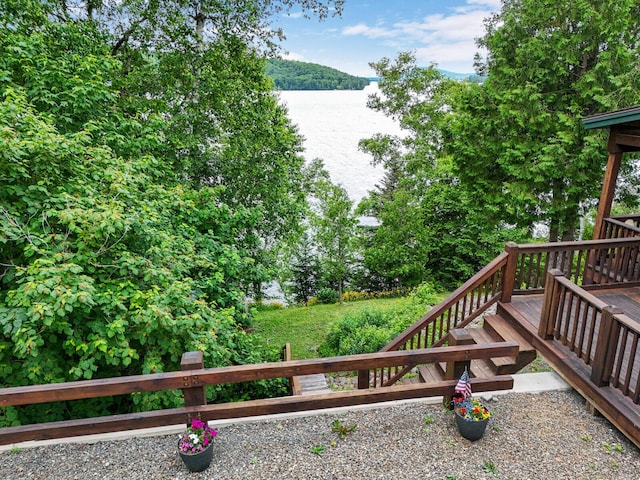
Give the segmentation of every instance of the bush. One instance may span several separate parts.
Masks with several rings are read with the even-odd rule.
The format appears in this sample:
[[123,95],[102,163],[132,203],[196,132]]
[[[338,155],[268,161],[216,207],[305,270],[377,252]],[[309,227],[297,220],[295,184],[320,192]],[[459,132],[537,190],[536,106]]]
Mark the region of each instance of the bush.
[[323,357],[377,352],[425,314],[431,306],[438,303],[442,296],[435,289],[432,284],[426,283],[416,288],[409,297],[410,301],[402,307],[389,310],[367,310],[345,315],[342,319],[335,322],[331,327],[325,341],[318,347],[318,353]]
[[430,305],[434,305],[440,302],[442,296],[437,292],[435,287],[430,282],[426,282],[421,284],[412,291],[410,295],[411,298],[422,304]]
[[344,302],[352,302],[357,301],[384,298],[392,298],[401,297],[407,293],[404,289],[392,289],[394,290],[378,291],[374,292],[360,291],[347,291],[343,293],[342,298]]
[[330,288],[323,288],[318,291],[317,297],[320,303],[325,304],[332,304],[337,303],[338,299],[338,293],[334,290]]
[[274,302],[266,303],[260,302],[252,305],[252,308],[255,308],[256,311],[261,311],[259,312],[285,309],[284,305],[280,302]]
[[319,346],[318,351],[321,356],[350,355],[364,353],[373,353],[384,346],[406,327],[407,321],[399,321],[392,311],[364,310],[347,316],[333,324],[327,336],[327,340]]

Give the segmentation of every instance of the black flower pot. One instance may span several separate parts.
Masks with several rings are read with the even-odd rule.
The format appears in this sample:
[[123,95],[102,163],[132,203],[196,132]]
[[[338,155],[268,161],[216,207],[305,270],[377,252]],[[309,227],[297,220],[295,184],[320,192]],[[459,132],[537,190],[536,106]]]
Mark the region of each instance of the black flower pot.
[[213,441],[203,450],[199,452],[195,453],[186,453],[179,450],[180,455],[186,467],[192,472],[201,472],[205,470],[210,464],[212,460],[213,456]]
[[473,420],[469,421],[467,420],[461,415],[456,411],[455,414],[455,418],[459,431],[463,437],[471,441],[476,441],[483,437],[485,431],[489,420],[489,418],[477,421]]

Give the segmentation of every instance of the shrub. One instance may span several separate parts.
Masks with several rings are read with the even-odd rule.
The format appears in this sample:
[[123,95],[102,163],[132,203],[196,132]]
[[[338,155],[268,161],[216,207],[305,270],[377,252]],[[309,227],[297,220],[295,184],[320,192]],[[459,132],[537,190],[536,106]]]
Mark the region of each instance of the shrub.
[[256,309],[258,311],[266,311],[279,310],[284,308],[283,304],[279,302],[272,302],[268,303],[258,302],[260,303],[255,303],[252,307]]
[[330,356],[369,353],[378,351],[426,313],[432,305],[437,304],[440,300],[442,295],[436,292],[432,284],[426,283],[416,288],[409,297],[409,302],[404,306],[389,310],[366,310],[346,315],[331,326],[325,341],[318,347],[318,353],[324,357]]
[[335,304],[338,300],[338,293],[334,290],[330,288],[323,288],[318,291],[317,297],[320,303],[327,304]]
[[430,282],[426,282],[421,284],[412,291],[410,296],[414,299],[420,303],[428,305],[434,305],[440,301],[441,295],[437,292],[435,287]]
[[405,328],[406,321],[398,322],[392,312],[386,312],[378,310],[364,310],[346,316],[332,325],[325,342],[320,345],[318,350],[321,356],[350,355],[364,353],[371,353],[379,350]]
[[392,290],[372,292],[360,291],[347,291],[343,293],[342,298],[344,302],[352,302],[356,301],[373,299],[386,298],[391,298],[400,297],[406,294],[406,291],[403,289],[392,289]]

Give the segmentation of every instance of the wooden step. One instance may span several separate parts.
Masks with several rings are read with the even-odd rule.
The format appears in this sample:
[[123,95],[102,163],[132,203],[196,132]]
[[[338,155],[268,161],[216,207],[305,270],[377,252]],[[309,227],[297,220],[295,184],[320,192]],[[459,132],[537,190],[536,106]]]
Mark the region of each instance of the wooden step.
[[496,374],[502,375],[516,373],[536,359],[537,353],[534,347],[519,333],[500,315],[485,315],[484,320],[483,328],[493,338],[504,341],[513,341],[519,344],[519,354],[515,357],[497,357],[490,360],[495,370]]
[[535,351],[535,348],[519,333],[511,326],[507,320],[500,315],[486,315],[484,318],[484,323],[483,328],[489,330],[491,333],[496,335],[504,341],[513,341],[518,343],[521,352],[524,351]]
[[490,330],[483,328],[471,328],[467,327],[466,330],[471,336],[474,340],[476,344],[485,344],[504,341],[505,340],[493,334]]
[[305,395],[327,393],[333,392],[329,388],[325,376],[322,374],[313,374],[311,375],[303,375],[298,377],[300,384],[301,391],[301,395]]
[[481,359],[471,360],[470,365],[470,373],[472,378],[490,378],[497,375],[496,371],[493,364],[492,365],[491,360],[486,361]]
[[427,364],[418,366],[418,371],[421,381],[427,383],[431,383],[440,381],[444,379],[444,374],[441,368],[438,364]]

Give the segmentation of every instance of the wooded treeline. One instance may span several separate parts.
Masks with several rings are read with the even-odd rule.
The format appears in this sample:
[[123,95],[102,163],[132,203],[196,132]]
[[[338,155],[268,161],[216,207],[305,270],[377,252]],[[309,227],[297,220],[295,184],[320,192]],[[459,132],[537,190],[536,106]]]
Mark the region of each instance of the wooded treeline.
[[273,79],[275,88],[282,90],[361,90],[369,84],[369,80],[365,78],[353,76],[329,67],[322,66],[317,64],[295,61],[279,59],[271,59],[267,61],[266,70],[267,75]]
[[[301,138],[274,94],[264,59],[273,53],[278,33],[268,28],[272,13],[296,8],[321,18],[342,8],[342,0],[189,1],[185,2],[3,0],[0,4],[0,372],[3,387],[177,369],[183,351],[204,350],[207,367],[276,359],[278,351],[245,332],[250,320],[249,301],[260,299],[262,284],[278,279],[288,299],[302,303],[315,296],[334,302],[345,289],[373,291],[415,287],[426,282],[447,289],[465,280],[501,250],[506,240],[530,240],[537,225],[547,225],[551,241],[579,236],[578,226],[597,200],[606,154],[604,135],[582,129],[582,116],[640,103],[639,47],[640,1],[585,1],[550,7],[531,0],[505,1],[500,13],[486,21],[486,34],[479,40],[487,55],[476,60],[483,83],[459,82],[445,78],[434,68],[418,68],[410,52],[374,63],[382,95],[371,97],[370,106],[399,120],[405,136],[379,135],[360,143],[385,170],[384,180],[356,209],[343,188],[332,183],[320,159],[304,165]],[[180,400],[172,392],[163,392],[87,403],[0,410],[0,425],[173,406]],[[212,401],[269,395],[283,390],[278,382],[259,382],[236,389],[221,387],[208,393]],[[635,166],[627,162],[618,205],[637,206]],[[379,226],[359,227],[356,215],[374,216]]]
[[[478,40],[486,55],[476,57],[476,73],[484,78],[482,82],[458,82],[446,78],[434,68],[418,68],[411,52],[372,64],[380,78],[380,94],[370,99],[369,106],[401,121],[405,137],[381,135],[361,141],[360,146],[385,168],[385,178],[359,207],[359,212],[377,217],[382,225],[372,232],[363,254],[365,268],[386,279],[397,278],[406,283],[420,282],[426,275],[448,285],[466,278],[503,248],[503,240],[525,241],[541,230],[549,232],[540,236],[551,241],[590,238],[589,216],[597,203],[607,157],[605,132],[584,131],[581,120],[586,115],[614,110],[640,103],[640,1],[583,1],[562,5],[523,0],[502,2],[501,11],[485,21],[485,35]],[[638,178],[636,161],[627,162],[616,200],[619,209],[638,207]]]
[[[278,346],[267,347],[242,329],[251,321],[244,302],[256,286],[272,278],[279,252],[298,238],[307,208],[308,178],[301,155],[301,139],[272,92],[272,84],[264,73],[264,56],[272,50],[277,33],[269,29],[269,18],[275,11],[296,8],[321,18],[342,4],[341,0],[261,1],[240,3],[232,0],[175,2],[6,0],[0,3],[0,373],[2,386],[179,370],[180,357],[184,351],[203,350],[207,367],[278,359]],[[172,406],[181,401],[173,391],[118,398],[1,410],[0,425]],[[221,387],[209,393],[211,401],[269,395],[283,390],[280,382],[258,382],[249,386]]]

